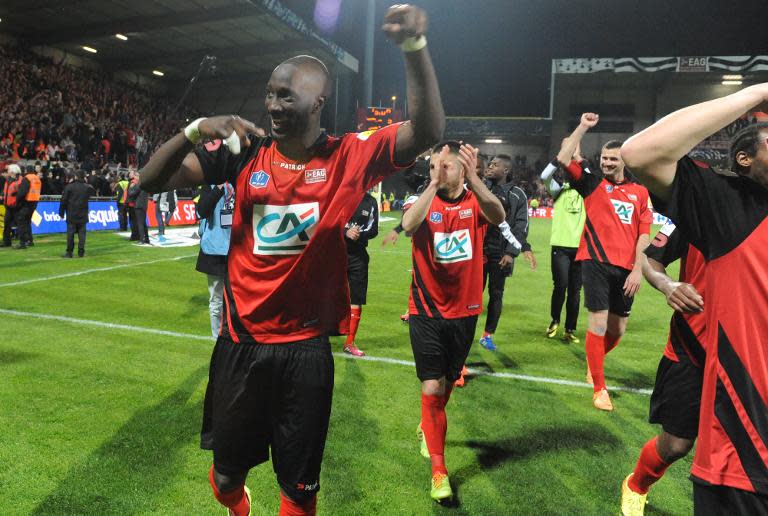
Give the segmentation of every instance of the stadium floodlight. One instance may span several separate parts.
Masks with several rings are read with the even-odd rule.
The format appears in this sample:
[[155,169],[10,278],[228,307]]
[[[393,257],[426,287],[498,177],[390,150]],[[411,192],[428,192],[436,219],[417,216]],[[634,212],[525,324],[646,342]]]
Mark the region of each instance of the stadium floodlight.
[[723,85],[742,85],[743,83],[743,81],[739,80],[724,80],[720,83]]
[[115,36],[116,38],[121,40],[123,41],[127,41],[128,39],[128,37],[122,34],[118,33],[116,33]]
[[98,52],[96,49],[88,46],[83,45],[82,48],[86,51],[90,53],[94,53],[94,54]]
[[162,77],[164,76],[164,72],[157,70],[153,70],[152,73],[157,76]]
[[722,76],[723,81],[724,80],[734,80],[739,81],[743,79],[743,75],[739,74],[727,74]]
[[487,138],[483,141],[487,144],[499,144],[503,143],[503,140],[499,138]]

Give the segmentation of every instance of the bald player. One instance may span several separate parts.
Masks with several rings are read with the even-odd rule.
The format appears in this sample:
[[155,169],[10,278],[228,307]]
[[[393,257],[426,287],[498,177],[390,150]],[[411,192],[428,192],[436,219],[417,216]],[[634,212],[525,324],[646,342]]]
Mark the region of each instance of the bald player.
[[205,401],[201,445],[213,451],[213,464],[208,475],[215,497],[235,515],[247,515],[250,510],[250,495],[244,484],[250,469],[268,460],[270,455],[281,492],[280,514],[314,514],[323,452],[330,418],[333,386],[333,361],[328,336],[347,333],[350,301],[346,275],[344,227],[357,205],[349,199],[361,199],[365,191],[389,175],[409,165],[422,152],[439,140],[446,124],[437,82],[426,43],[427,16],[422,9],[402,4],[388,9],[382,29],[403,50],[411,119],[376,131],[333,137],[321,130],[320,117],[332,87],[325,64],[310,56],[298,56],[281,63],[273,72],[266,87],[265,107],[271,119],[269,137],[255,137],[256,126],[236,116],[220,116],[197,120],[159,148],[140,174],[141,187],[154,193],[196,185],[229,183],[235,186],[235,208],[231,216],[231,237],[222,328],[213,353]]

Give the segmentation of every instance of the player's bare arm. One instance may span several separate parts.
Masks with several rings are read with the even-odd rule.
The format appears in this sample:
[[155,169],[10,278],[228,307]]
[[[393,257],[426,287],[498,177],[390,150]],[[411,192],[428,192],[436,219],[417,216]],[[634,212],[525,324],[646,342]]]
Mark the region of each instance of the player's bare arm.
[[411,119],[398,128],[394,155],[396,163],[404,164],[413,161],[422,152],[438,142],[441,138],[445,127],[445,117],[436,75],[426,43],[425,35],[427,31],[428,19],[424,10],[411,5],[403,4],[393,6],[387,11],[382,29],[390,40],[402,48],[406,67],[407,98]]
[[460,146],[458,159],[464,171],[464,176],[468,187],[477,197],[483,217],[490,223],[497,226],[505,220],[505,212],[501,203],[498,199],[485,185],[478,175],[476,170],[478,150],[467,143]]
[[579,125],[574,130],[570,136],[562,141],[561,148],[557,156],[558,163],[566,168],[577,155],[581,159],[580,150],[580,143],[586,133],[592,128],[596,126],[599,120],[599,115],[594,113],[584,113],[581,117]]
[[643,276],[642,272],[644,259],[644,251],[650,243],[650,239],[648,234],[641,234],[638,238],[636,245],[635,263],[631,272],[625,281],[624,288],[624,294],[629,297],[633,297],[639,290],[641,285]]
[[439,154],[431,160],[430,167],[430,182],[418,198],[404,213],[402,221],[403,230],[408,234],[413,234],[420,226],[425,219],[432,201],[437,193],[440,186],[446,182],[447,178],[447,161],[450,151],[447,145],[441,149]]
[[[183,131],[166,142],[153,154],[149,161],[139,172],[139,183],[142,189],[152,193],[157,193],[182,188],[197,186],[204,183],[203,171],[199,161],[193,152],[194,145]],[[257,133],[257,128],[253,123],[233,115],[227,115],[203,119],[197,127],[200,142],[220,139],[232,141],[236,138],[241,149],[250,145],[247,135]]]
[[747,112],[768,101],[768,82],[746,88],[736,93],[717,99],[690,106],[674,112],[627,140],[622,147],[621,155],[626,165],[651,192],[663,200],[668,200],[672,183],[676,172],[676,163],[700,142],[734,121]]
[[663,264],[653,259],[642,253],[643,259],[643,265],[642,267],[643,275],[652,287],[665,295],[668,305],[676,311],[683,313],[701,313],[704,308],[704,300],[693,285],[684,282],[676,281],[669,277]]

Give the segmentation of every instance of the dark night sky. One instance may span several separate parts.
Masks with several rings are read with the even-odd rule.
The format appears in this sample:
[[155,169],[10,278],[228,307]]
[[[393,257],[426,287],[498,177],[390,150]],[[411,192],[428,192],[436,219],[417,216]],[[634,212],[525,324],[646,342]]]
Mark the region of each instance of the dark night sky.
[[[629,57],[699,55],[751,55],[768,53],[768,1],[691,0],[687,1],[661,0],[629,1],[619,0],[418,0],[413,2],[426,10],[430,18],[428,41],[435,64],[447,114],[457,116],[546,116],[548,109],[551,59],[561,57]],[[378,30],[386,9],[393,1],[377,0],[374,91],[374,103],[381,97],[386,105],[392,94],[402,98],[405,93],[403,63],[398,51]],[[343,0],[339,27],[330,37],[362,62],[365,0]],[[284,0],[285,4],[308,20],[312,20],[315,0]]]

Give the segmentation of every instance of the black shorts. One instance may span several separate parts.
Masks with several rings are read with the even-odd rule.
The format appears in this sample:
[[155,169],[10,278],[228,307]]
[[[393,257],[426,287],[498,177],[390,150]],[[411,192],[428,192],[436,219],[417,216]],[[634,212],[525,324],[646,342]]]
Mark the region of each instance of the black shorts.
[[725,486],[715,486],[693,478],[693,492],[694,516],[768,516],[768,496]]
[[416,365],[417,376],[420,381],[435,380],[444,377],[451,382],[457,380],[464,365],[473,341],[478,316],[472,316],[454,319],[439,319],[418,315],[411,314],[409,320],[410,339]]
[[225,337],[219,337],[213,352],[204,404],[201,448],[213,450],[215,469],[223,474],[238,474],[268,460],[271,446],[273,468],[282,491],[292,499],[300,503],[319,492],[319,475],[331,411],[334,374],[334,367],[330,344],[327,337],[319,337],[288,344],[237,344]]
[[697,437],[703,377],[703,371],[686,358],[682,358],[677,363],[663,355],[658,366],[655,384],[650,403],[649,422],[653,424],[660,424],[665,432],[677,437],[693,440]]
[[352,305],[366,305],[368,281],[368,272],[369,254],[364,250],[347,254],[348,266],[347,271],[350,293],[350,301]]
[[584,260],[582,264],[582,281],[585,298],[585,307],[592,312],[607,310],[611,313],[624,317],[629,317],[634,298],[625,296],[623,290],[624,284],[630,272],[620,267],[591,260]]

